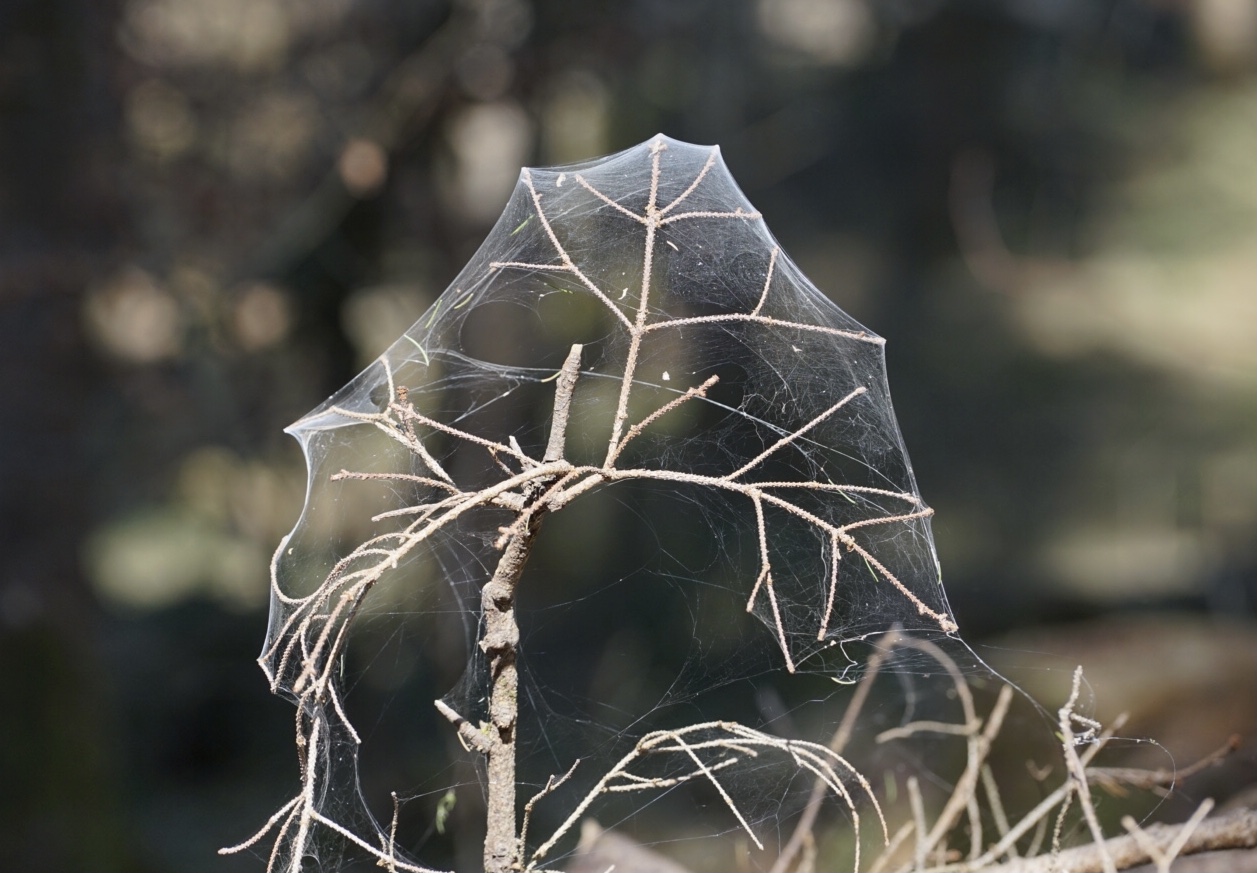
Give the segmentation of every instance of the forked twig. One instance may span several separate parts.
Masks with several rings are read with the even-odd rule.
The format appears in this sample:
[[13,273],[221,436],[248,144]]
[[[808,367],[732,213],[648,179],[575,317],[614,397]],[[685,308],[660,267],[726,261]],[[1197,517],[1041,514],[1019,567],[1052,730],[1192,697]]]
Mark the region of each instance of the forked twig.
[[[1104,873],[1116,873],[1116,868],[1104,845],[1104,836],[1091,800],[1090,790],[1084,765],[1076,752],[1077,740],[1072,729],[1077,720],[1075,709],[1079,695],[1083,671],[1080,665],[1074,672],[1070,696],[1058,712],[1059,719],[1058,723],[1062,739],[1062,746],[1068,771],[1074,786],[1074,793],[1078,798],[1094,842],[1100,850]],[[1088,731],[1092,729],[1094,722],[1087,722]]]
[[579,758],[574,761],[565,774],[556,779],[553,774],[549,777],[545,786],[530,798],[525,805],[524,812],[519,834],[515,864],[517,868],[523,869],[524,863],[524,856],[527,845],[527,837],[533,809],[536,803],[568,781],[581,762]]

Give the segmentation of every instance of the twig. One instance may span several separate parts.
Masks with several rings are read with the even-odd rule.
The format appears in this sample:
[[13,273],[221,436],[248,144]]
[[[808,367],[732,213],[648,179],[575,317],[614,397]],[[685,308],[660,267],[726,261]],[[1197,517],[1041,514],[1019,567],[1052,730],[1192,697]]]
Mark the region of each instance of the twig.
[[435,699],[433,703],[438,712],[450,722],[456,729],[459,737],[465,748],[484,754],[489,752],[489,744],[485,735],[441,699]]
[[1066,763],[1075,791],[1095,844],[1099,847],[1104,873],[1116,873],[1116,869],[1104,846],[1104,837],[1092,802],[1085,769],[1076,751],[1076,739],[1072,729],[1076,718],[1074,708],[1078,699],[1083,672],[1082,667],[1078,666],[1074,673],[1070,697],[1058,713],[1062,744]]
[[[982,783],[987,799],[987,804],[992,814],[998,833],[1001,838],[1006,836],[1010,829],[1006,813],[1003,806],[999,790],[990,767],[988,763],[983,763],[981,770]],[[1015,845],[1009,847],[1007,854],[1008,858],[1018,857]],[[973,845],[980,850],[980,843],[975,841]]]
[[556,779],[553,774],[548,778],[545,786],[526,802],[517,844],[515,864],[517,869],[522,869],[524,862],[524,853],[526,849],[528,829],[530,824],[532,811],[536,803],[569,780],[581,762],[578,757],[562,777]]
[[[925,841],[931,847],[940,843],[959,817],[961,811],[972,802],[979,776],[979,772],[994,739],[1000,730],[1012,699],[1012,687],[1004,684],[1001,688],[995,704],[981,733],[974,732],[969,738],[966,768]],[[980,843],[981,837],[978,832],[971,836]]]
[[881,873],[907,838],[916,832],[916,824],[914,820],[908,819],[887,843],[883,851],[869,868],[869,873]]
[[573,391],[578,377],[582,350],[582,344],[573,344],[561,369],[556,386],[551,429],[546,450],[543,459],[543,463],[552,463],[565,458],[565,438]]
[[1171,787],[1179,780],[1185,779],[1219,763],[1241,746],[1240,735],[1232,735],[1222,746],[1190,765],[1180,768],[1151,770],[1135,768],[1089,767],[1086,772],[1089,781],[1113,794],[1122,794],[1125,786],[1146,790]]
[[[706,779],[716,790],[746,835],[761,849],[762,844],[733,798],[716,775],[718,771],[736,765],[740,757],[754,757],[758,750],[770,750],[790,756],[800,769],[809,771],[843,799],[852,815],[854,828],[859,832],[859,816],[852,798],[833,768],[838,765],[854,777],[872,803],[886,837],[886,823],[870,785],[842,756],[819,744],[781,739],[734,722],[715,721],[691,725],[673,730],[659,730],[648,734],[596,783],[549,838],[533,852],[526,869],[531,871],[542,861],[600,796],[612,793],[665,788],[696,778]],[[679,777],[655,778],[632,773],[630,769],[635,763],[657,754],[681,755],[693,765]],[[700,752],[732,753],[734,757],[727,757],[709,764]],[[707,735],[707,739],[690,739],[695,735]],[[859,863],[857,839],[855,865]]]
[[[886,658],[891,654],[899,639],[899,632],[892,632],[884,642],[883,646],[875,651],[868,661],[865,675],[861,679],[828,746],[829,750],[836,755],[841,755],[850,739],[859,716],[862,712],[874,683]],[[780,852],[771,869],[771,873],[784,873],[802,849],[805,842],[810,836],[820,809],[826,785],[818,778],[813,784],[806,806],[790,838]]]
[[923,801],[917,777],[914,775],[907,778],[907,790],[916,839],[914,849],[914,871],[920,871],[924,869],[927,855],[930,849],[930,842],[928,838],[928,828],[925,817]]
[[1209,797],[1202,803],[1188,820],[1179,828],[1178,832],[1164,849],[1136,823],[1132,816],[1123,816],[1122,825],[1149,857],[1157,868],[1157,873],[1169,873],[1171,864],[1198,825],[1213,808],[1215,802]]

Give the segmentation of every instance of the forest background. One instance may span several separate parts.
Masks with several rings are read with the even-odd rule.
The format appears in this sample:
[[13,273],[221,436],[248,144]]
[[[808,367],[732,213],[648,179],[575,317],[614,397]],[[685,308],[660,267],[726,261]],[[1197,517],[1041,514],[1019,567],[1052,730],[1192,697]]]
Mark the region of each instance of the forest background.
[[[615,151],[659,133],[720,146],[735,177],[805,272],[844,309],[888,340],[889,384],[923,495],[932,506],[947,592],[967,640],[1051,706],[1062,698],[1075,662],[1086,666],[1099,716],[1132,710],[1128,735],[1154,736],[1183,764],[1239,732],[1246,745],[1228,766],[1203,773],[1157,813],[1171,819],[1257,779],[1257,541],[1257,8],[1244,0],[1049,2],[1042,0],[708,0],[581,3],[562,0],[103,0],[5,0],[0,6],[0,587],[0,781],[0,867],[54,871],[258,870],[257,858],[215,856],[266,818],[294,781],[290,705],[271,697],[254,662],[265,630],[267,561],[301,506],[305,466],[283,428],[349,379],[421,314],[485,237],[523,165],[550,165]],[[578,656],[596,658],[596,636],[571,639]]]

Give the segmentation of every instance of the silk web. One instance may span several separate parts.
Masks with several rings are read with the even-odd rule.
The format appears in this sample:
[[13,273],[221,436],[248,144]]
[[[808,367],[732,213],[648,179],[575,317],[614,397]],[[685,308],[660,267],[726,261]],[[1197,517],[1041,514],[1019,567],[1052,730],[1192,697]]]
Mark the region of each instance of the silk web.
[[523,825],[516,862],[521,868],[561,865],[586,818],[628,829],[652,844],[734,834],[749,847],[779,847],[818,777],[843,816],[870,819],[870,786],[822,745],[841,714],[830,698],[861,671],[871,644],[897,629],[942,638],[957,631],[940,580],[930,523],[893,411],[884,367],[884,342],[828,300],[784,253],[713,149],[660,137],[620,153],[573,167],[524,170],[504,213],[478,252],[427,313],[363,373],[289,429],[304,449],[310,475],[303,514],[274,557],[270,624],[261,662],[275,690],[295,701],[302,792],[276,814],[273,869],[385,868],[419,870],[464,863],[468,845],[483,841],[483,766],[466,732],[492,721],[481,594],[532,502],[548,508],[513,606],[519,622],[518,809]]

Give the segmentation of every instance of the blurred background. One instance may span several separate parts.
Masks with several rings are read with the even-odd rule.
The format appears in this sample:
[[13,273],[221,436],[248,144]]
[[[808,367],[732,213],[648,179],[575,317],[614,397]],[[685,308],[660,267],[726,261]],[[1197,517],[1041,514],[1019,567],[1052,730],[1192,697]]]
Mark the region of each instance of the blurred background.
[[730,169],[775,234],[821,290],[887,341],[891,391],[924,496],[932,506],[946,585],[964,635],[995,663],[1052,663],[1038,692],[1054,707],[1075,662],[1087,665],[1101,715],[1127,709],[1183,763],[1242,733],[1233,786],[1257,778],[1252,749],[1257,713],[1257,6],[1248,0],[450,0],[0,0],[0,680],[0,868],[17,871],[261,870],[257,857],[213,854],[250,834],[295,788],[291,705],[271,697],[254,662],[265,630],[268,557],[295,520],[306,482],[301,454],[282,429],[353,376],[424,312],[483,239],[524,165],[550,165],[620,150],[658,133],[721,146]]

